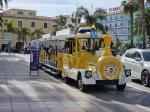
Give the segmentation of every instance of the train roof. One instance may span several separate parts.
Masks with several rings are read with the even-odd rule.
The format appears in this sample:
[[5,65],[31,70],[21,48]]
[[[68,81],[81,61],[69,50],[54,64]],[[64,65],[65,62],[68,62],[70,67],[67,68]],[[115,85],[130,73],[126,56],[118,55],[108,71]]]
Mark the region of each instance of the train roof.
[[[90,35],[88,34],[79,34],[75,35],[63,35],[55,36],[51,36],[47,38],[43,38],[37,39],[42,42],[42,41],[46,41],[53,40],[51,41],[55,40],[58,40],[63,41],[63,40],[76,38],[81,39],[86,39],[90,38]],[[99,35],[99,39],[103,39],[104,37],[104,35]]]
[[[78,34],[76,35],[62,35],[56,36],[52,36],[47,40],[64,40],[69,39],[78,38],[81,39],[79,38],[83,39],[87,39],[91,37],[90,36],[89,34]],[[104,37],[105,36],[99,35],[99,38],[103,39]]]

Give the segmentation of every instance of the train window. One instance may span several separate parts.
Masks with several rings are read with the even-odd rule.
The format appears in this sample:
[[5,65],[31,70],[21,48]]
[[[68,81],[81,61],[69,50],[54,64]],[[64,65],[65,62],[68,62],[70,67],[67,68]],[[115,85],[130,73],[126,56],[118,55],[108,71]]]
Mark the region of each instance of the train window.
[[59,40],[57,43],[57,48],[58,46],[57,50],[58,48],[58,52],[62,53],[64,48],[66,47],[64,47],[65,45],[65,41],[63,40]]
[[92,52],[100,49],[100,48],[104,48],[104,41],[99,39],[93,39],[90,38],[86,39],[79,39],[78,46],[78,48],[82,51]]
[[68,48],[70,47],[70,44],[68,40],[65,42],[65,46],[63,47]]
[[64,47],[63,52],[66,53],[72,54],[73,52],[73,39],[69,39],[65,41],[65,43]]
[[73,45],[73,51],[77,50],[76,49],[76,40],[74,38],[73,43],[72,47]]

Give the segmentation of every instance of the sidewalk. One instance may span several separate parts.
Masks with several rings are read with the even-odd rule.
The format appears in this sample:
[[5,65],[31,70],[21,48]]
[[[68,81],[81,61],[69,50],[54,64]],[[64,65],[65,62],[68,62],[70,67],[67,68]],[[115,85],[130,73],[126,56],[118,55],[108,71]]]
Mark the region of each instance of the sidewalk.
[[24,54],[18,53],[14,53],[12,54],[20,58],[29,63],[30,63],[30,54]]
[[100,104],[87,97],[85,94],[67,85],[56,79],[41,71],[40,72],[40,76],[36,76],[35,72],[32,76],[29,76],[29,64],[27,60],[28,60],[30,55],[26,56],[10,54],[1,53],[3,54],[0,54],[0,112],[105,112],[101,109],[100,108]]

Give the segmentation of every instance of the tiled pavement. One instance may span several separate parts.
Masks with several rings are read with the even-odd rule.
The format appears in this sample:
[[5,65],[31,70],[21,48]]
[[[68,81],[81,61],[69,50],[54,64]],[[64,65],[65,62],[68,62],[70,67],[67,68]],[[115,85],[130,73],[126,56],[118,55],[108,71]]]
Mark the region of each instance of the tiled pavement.
[[36,73],[29,77],[29,63],[22,58],[15,55],[0,54],[0,112],[102,112],[104,111],[100,109],[100,104],[89,98],[84,94],[75,89],[72,88],[58,80],[41,71],[40,72],[40,76],[36,76]]

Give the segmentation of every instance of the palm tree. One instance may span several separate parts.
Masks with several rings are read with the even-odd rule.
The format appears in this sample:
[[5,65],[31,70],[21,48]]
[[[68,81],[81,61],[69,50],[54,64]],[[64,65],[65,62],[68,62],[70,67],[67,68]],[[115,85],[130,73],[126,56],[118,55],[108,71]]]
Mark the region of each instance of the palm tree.
[[[6,29],[3,29],[2,32],[3,34],[5,32],[10,34],[12,37],[12,33],[16,32],[15,31],[15,27],[12,21],[10,22],[8,22],[4,24],[6,27]],[[9,40],[8,43],[9,51],[11,47],[11,40]]]
[[11,21],[7,23],[6,22],[6,27],[5,32],[15,33],[15,26],[14,26],[12,21]]
[[149,41],[150,39],[150,7],[148,8],[146,8],[145,15],[145,20],[146,24],[147,34],[149,37]]
[[[3,7],[6,6],[7,8],[8,4],[8,2],[11,0],[0,0],[0,5],[1,9],[0,10],[3,10]],[[4,25],[3,24],[2,13],[0,13],[0,26]]]
[[67,21],[67,18],[65,16],[61,15],[60,15],[56,17],[55,21],[57,26],[59,30],[63,29]]
[[137,2],[133,1],[125,2],[127,1],[122,1],[121,5],[123,8],[123,10],[125,14],[129,14],[130,16],[130,20],[131,24],[130,22],[131,32],[131,47],[133,47],[133,24],[134,16],[134,12],[138,11],[139,6]]
[[[141,35],[143,32],[142,33],[142,29],[141,25],[142,27],[142,23],[139,19],[141,18],[136,18],[134,22],[134,35],[137,36]],[[150,8],[146,8],[145,12],[145,16],[146,28],[147,35],[150,37],[150,28],[149,30],[150,26]],[[150,39],[149,38],[149,40],[150,40]]]
[[30,36],[30,29],[28,28],[21,28],[21,35],[23,43],[23,44],[26,43],[27,43],[27,36]]
[[35,34],[38,39],[41,38],[44,33],[45,32],[41,29],[35,29],[32,33],[33,37]]
[[142,32],[142,27],[139,27],[143,25],[142,24],[140,20],[138,19],[140,18],[136,18],[134,21],[133,28],[133,35],[139,37],[141,36]]
[[[142,28],[143,42],[143,48],[145,48],[145,35],[146,27],[145,14],[145,0],[136,0],[139,2],[139,7],[140,11],[142,18],[141,16]],[[150,0],[146,0],[148,2],[150,2]]]
[[106,18],[106,11],[100,8],[97,8],[93,14],[90,14],[87,8],[85,8],[82,6],[78,8],[76,12],[76,18],[78,18],[79,23],[82,17],[83,18],[86,20],[86,25],[89,26],[93,25],[94,24],[95,25],[97,29],[102,30],[100,31],[104,32],[104,26],[100,23],[98,23],[98,20],[102,20],[102,19]]
[[22,52],[21,51],[24,46],[24,43],[21,41],[23,41],[22,34],[22,29],[20,28],[16,28],[15,32],[18,36],[18,42],[16,42],[16,50],[17,48],[18,52]]
[[7,7],[8,3],[10,0],[0,0],[0,5],[3,9],[4,5]]
[[15,32],[18,36],[18,41],[22,41],[22,37],[21,32],[22,34],[21,30],[22,32],[21,28],[17,28],[16,27]]

